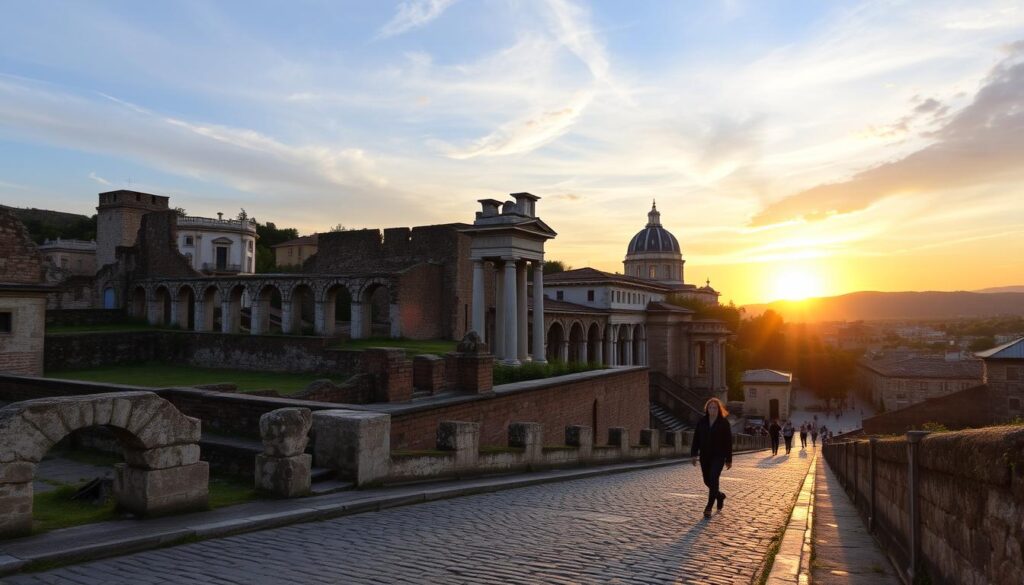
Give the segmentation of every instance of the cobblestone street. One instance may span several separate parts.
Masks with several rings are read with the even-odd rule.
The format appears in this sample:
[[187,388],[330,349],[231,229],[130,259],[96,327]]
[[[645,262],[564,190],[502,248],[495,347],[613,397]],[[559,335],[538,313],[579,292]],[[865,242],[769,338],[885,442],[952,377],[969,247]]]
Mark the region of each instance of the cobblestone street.
[[749,583],[786,518],[812,457],[796,448],[791,456],[772,457],[766,452],[737,456],[732,470],[724,472],[721,487],[728,496],[724,511],[705,521],[701,515],[706,496],[699,469],[686,464],[439,501],[201,542],[8,578],[9,584],[105,584],[196,583],[252,585],[282,583]]

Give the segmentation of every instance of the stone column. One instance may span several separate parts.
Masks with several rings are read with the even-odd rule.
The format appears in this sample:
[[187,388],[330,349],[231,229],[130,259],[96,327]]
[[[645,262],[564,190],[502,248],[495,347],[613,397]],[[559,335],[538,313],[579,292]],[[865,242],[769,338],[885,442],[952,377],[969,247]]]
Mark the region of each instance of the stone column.
[[604,365],[604,357],[603,355],[604,343],[602,340],[598,339],[595,346],[595,362],[600,365]]
[[209,331],[210,327],[208,321],[213,315],[207,315],[207,305],[204,299],[197,298],[194,307],[194,331]]
[[328,303],[324,301],[316,301],[314,304],[314,328],[316,336],[328,337],[333,334],[333,316],[328,323]]
[[569,342],[568,338],[564,338],[561,342],[561,346],[559,349],[559,360],[566,364],[569,360]]
[[579,352],[580,362],[584,363],[588,363],[588,341],[585,337],[580,343]]
[[[222,333],[238,333],[238,315],[235,310],[235,303],[228,298],[221,302],[222,320],[221,326]],[[229,297],[230,295],[225,295]]]
[[633,341],[633,332],[634,328],[631,326],[627,326],[626,332],[625,365],[630,366],[634,365],[635,361]]
[[543,261],[533,261],[533,361],[537,363],[546,363],[545,342],[545,333],[543,279]]
[[518,326],[517,319],[518,315],[517,302],[517,278],[516,257],[505,257],[503,292],[504,301],[503,306],[505,339],[504,344],[504,362],[510,365],[519,365],[518,355]]
[[353,300],[350,303],[350,335],[351,339],[362,339],[366,337],[366,328],[367,320],[366,310],[367,304]]
[[473,260],[472,323],[469,328],[476,332],[485,343],[486,341],[486,304],[484,274],[484,260]]
[[281,328],[283,334],[293,334],[298,333],[295,331],[294,314],[294,303],[290,298],[286,300],[282,298],[281,315]]
[[618,350],[618,332],[616,327],[609,325],[610,332],[608,338],[607,345],[608,343],[608,365],[614,366],[618,364],[619,359]]
[[187,316],[184,320],[184,324],[181,323],[181,317],[185,312],[182,308],[183,302],[175,297],[170,301],[170,312],[168,325],[172,327],[180,327],[183,329],[187,328]]
[[163,304],[161,300],[157,299],[158,300],[149,300],[147,303],[147,320],[150,325],[162,325],[163,317]]
[[389,306],[389,313],[390,337],[394,339],[400,338],[402,336],[401,323],[401,316],[400,305],[397,303],[391,303]]
[[505,301],[504,290],[504,282],[503,275],[495,262],[494,278],[495,284],[494,288],[495,292],[495,323],[493,339],[493,353],[496,360],[503,360],[505,357],[505,326],[504,305]]
[[527,269],[525,260],[521,260],[516,265],[516,292],[517,314],[517,350],[516,359],[521,362],[526,362],[529,358],[528,345],[528,314],[527,291]]
[[254,299],[251,306],[251,320],[250,333],[253,335],[262,335],[267,333],[269,328],[269,314],[270,304],[268,300],[260,299]]

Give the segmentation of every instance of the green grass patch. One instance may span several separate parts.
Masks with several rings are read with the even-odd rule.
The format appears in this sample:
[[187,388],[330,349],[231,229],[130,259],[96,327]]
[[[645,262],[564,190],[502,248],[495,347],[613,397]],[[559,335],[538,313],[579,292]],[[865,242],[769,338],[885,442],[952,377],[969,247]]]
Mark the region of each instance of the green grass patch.
[[252,482],[247,483],[235,478],[221,477],[211,477],[209,481],[209,504],[211,509],[215,509],[247,502],[257,499],[257,493]]
[[311,382],[325,376],[314,374],[300,374],[201,368],[180,365],[150,362],[138,364],[127,364],[80,370],[52,371],[46,374],[49,378],[111,383],[150,387],[192,386],[205,384],[226,383],[235,384],[241,391],[274,390],[285,396],[301,391]]
[[33,534],[43,533],[51,530],[116,519],[121,515],[116,510],[112,497],[102,505],[94,505],[90,503],[71,500],[79,486],[64,485],[56,489],[45,493],[35,494],[33,500]]
[[568,363],[555,361],[542,364],[527,362],[519,366],[509,366],[496,363],[493,370],[493,385],[499,385],[537,379],[541,379],[606,368],[600,364],[576,362]]
[[340,342],[331,346],[332,349],[355,350],[365,350],[369,348],[380,347],[402,349],[409,355],[429,354],[442,355],[456,350],[457,342],[448,340],[416,340],[381,338],[369,338],[371,339],[348,340]]

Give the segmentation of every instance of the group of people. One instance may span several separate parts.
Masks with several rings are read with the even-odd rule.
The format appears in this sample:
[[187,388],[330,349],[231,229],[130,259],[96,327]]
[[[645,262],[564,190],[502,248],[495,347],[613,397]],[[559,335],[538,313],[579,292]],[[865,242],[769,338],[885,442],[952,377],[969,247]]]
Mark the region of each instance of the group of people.
[[816,415],[813,421],[803,422],[797,431],[789,419],[780,425],[779,419],[774,419],[764,427],[764,433],[770,437],[773,456],[778,454],[781,438],[787,455],[791,452],[794,435],[799,434],[802,449],[806,448],[809,436],[811,440],[812,448],[816,447],[820,435],[823,444],[833,437],[833,433],[824,423],[819,427]]

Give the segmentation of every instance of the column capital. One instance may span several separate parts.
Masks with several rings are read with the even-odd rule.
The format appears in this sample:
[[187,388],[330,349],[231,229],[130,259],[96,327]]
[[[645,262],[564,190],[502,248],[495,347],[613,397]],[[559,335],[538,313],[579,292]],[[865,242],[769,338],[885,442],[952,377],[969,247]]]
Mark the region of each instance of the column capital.
[[513,263],[517,261],[521,260],[521,257],[515,256],[501,256],[500,259],[506,263],[506,267],[511,261]]

